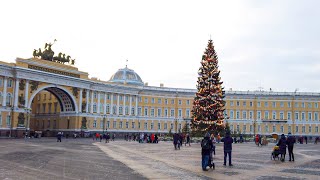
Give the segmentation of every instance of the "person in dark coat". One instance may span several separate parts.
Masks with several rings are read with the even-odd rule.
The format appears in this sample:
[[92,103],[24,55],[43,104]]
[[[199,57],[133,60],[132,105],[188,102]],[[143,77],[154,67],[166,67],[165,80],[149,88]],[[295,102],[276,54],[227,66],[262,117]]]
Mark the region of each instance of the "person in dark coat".
[[222,142],[224,142],[224,164],[222,165],[226,166],[226,159],[228,154],[229,158],[229,166],[233,166],[231,162],[232,156],[231,157],[232,150],[232,146],[233,140],[231,136],[230,138],[230,132],[228,131],[227,130],[226,135],[221,141]]
[[294,161],[294,157],[293,150],[294,145],[296,142],[295,137],[292,136],[290,132],[288,134],[287,142],[286,142],[288,146],[289,157],[289,161],[292,161],[290,160]]
[[176,132],[173,137],[173,141],[175,149],[177,150],[178,147],[180,150],[180,143],[179,145],[177,144],[181,142],[179,142],[180,137]]
[[62,133],[60,132],[58,132],[57,137],[57,142],[61,142],[62,137]]
[[286,143],[287,145],[286,139],[284,135],[285,134],[282,134],[280,139],[278,143],[277,142],[277,146],[279,146],[279,148],[281,155],[281,161],[283,162],[285,161],[286,149]]
[[206,167],[209,165],[209,159],[210,153],[213,147],[212,141],[210,139],[210,134],[208,133],[207,132],[204,138],[201,143],[201,148],[202,148],[201,152],[202,158],[202,167],[203,171],[207,171]]

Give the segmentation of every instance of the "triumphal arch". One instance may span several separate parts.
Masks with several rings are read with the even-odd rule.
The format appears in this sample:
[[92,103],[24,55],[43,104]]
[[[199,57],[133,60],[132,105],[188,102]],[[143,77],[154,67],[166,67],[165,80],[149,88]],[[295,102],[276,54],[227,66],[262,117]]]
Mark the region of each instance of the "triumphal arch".
[[[191,101],[194,94],[194,90],[179,89],[174,88],[156,87],[147,86],[141,79],[139,75],[127,67],[120,69],[113,75],[109,81],[101,81],[96,78],[89,78],[87,72],[79,71],[75,65],[75,60],[70,56],[63,53],[55,53],[52,49],[52,43],[46,43],[43,49],[34,49],[32,58],[17,58],[15,63],[0,62],[0,101],[1,105],[0,124],[0,136],[18,137],[22,137],[26,135],[35,135],[40,132],[42,136],[55,136],[57,132],[61,131],[68,134],[77,133],[82,135],[87,132],[91,133],[98,132],[103,133],[108,130],[108,132],[128,133],[145,132],[165,133],[181,131],[184,124],[183,117],[190,117],[190,111]],[[186,100],[186,104],[181,102]]]

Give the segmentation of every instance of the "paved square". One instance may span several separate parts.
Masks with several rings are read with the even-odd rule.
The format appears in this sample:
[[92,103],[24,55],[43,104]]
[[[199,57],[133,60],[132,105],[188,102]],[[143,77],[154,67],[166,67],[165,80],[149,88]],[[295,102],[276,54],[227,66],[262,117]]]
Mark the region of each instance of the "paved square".
[[54,138],[44,138],[40,139],[31,139],[26,142],[20,139],[0,139],[0,179],[146,179],[246,179],[256,179],[261,180],[280,179],[320,179],[320,145],[309,144],[305,145],[295,144],[295,162],[283,162],[270,160],[273,143],[263,147],[257,147],[253,143],[233,144],[233,167],[223,166],[223,144],[217,144],[216,154],[214,161],[216,164],[216,169],[203,172],[201,166],[200,144],[191,144],[191,146],[184,146],[179,150],[174,150],[172,142],[161,142],[158,144],[140,144],[136,142],[118,141],[107,143],[94,141],[91,139],[63,139],[62,143],[57,143]]

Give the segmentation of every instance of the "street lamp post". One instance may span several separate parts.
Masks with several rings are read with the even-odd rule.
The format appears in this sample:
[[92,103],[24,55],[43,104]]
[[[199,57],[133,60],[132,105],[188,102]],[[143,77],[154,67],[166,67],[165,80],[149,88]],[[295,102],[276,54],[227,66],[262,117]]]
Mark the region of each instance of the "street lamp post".
[[31,109],[29,108],[25,108],[25,110],[27,114],[26,122],[26,126],[24,127],[26,127],[25,132],[25,136],[28,137],[29,133],[28,135],[29,131],[29,128],[30,114]]

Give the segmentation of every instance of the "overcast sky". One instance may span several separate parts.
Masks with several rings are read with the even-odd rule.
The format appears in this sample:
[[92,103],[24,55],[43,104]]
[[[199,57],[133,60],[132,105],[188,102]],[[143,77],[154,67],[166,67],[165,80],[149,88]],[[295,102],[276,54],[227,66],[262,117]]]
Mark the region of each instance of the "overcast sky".
[[140,75],[143,81],[152,86],[159,86],[162,82],[166,87],[189,88],[195,89],[201,57],[211,36],[218,54],[222,80],[226,89],[241,90],[257,90],[262,87],[266,90],[282,91],[293,92],[297,87],[300,91],[320,92],[320,20],[319,1],[272,0],[258,1],[216,1],[212,0],[204,1],[170,0],[152,1],[148,0],[86,1],[57,0],[51,1],[11,0],[0,2],[0,61],[14,62],[16,57],[31,58],[34,49],[43,48],[44,44],[58,40],[51,48],[57,53],[63,52],[76,59],[76,66],[79,70],[88,72],[91,77],[97,77],[102,80],[107,80],[120,68],[124,68],[128,58],[128,66]]

